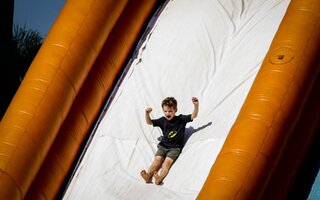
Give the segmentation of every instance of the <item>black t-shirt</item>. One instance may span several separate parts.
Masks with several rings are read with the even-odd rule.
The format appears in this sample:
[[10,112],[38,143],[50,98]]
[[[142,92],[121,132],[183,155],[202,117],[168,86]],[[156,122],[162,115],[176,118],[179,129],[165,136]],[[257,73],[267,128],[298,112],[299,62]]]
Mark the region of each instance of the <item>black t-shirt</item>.
[[182,148],[183,142],[183,136],[185,131],[185,127],[187,123],[192,121],[191,117],[191,113],[190,115],[183,115],[181,114],[175,117],[169,121],[164,117],[162,117],[158,119],[152,120],[154,128],[155,127],[160,127],[163,133],[163,136],[161,140],[160,145],[166,148]]

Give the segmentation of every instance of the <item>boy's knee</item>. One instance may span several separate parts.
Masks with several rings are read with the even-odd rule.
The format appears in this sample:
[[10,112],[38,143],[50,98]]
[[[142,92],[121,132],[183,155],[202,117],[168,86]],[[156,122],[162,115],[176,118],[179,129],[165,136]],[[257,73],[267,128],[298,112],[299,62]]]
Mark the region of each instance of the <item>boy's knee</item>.
[[167,157],[162,164],[162,168],[169,169],[171,166],[173,162],[173,160],[172,159]]
[[157,165],[161,165],[163,163],[164,159],[164,158],[160,156],[156,156],[155,158],[155,162]]

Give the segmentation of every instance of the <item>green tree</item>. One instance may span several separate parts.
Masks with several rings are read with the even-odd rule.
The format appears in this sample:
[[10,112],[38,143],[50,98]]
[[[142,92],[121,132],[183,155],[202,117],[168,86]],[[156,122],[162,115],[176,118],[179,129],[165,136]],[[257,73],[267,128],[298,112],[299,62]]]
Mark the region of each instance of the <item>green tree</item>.
[[38,51],[42,43],[43,39],[39,33],[39,32],[31,30],[27,30],[26,27],[13,26],[14,6],[14,0],[2,0],[0,3],[0,68],[0,110],[0,118],[1,120],[16,91],[19,86],[21,81],[25,74],[34,57]]
[[20,81],[22,80],[29,67],[37,53],[42,44],[43,40],[43,38],[38,31],[30,30],[32,29],[27,29],[26,26],[21,27],[17,25],[14,25],[13,32],[13,43],[15,48],[14,49],[14,56],[15,64],[18,68],[18,73]]

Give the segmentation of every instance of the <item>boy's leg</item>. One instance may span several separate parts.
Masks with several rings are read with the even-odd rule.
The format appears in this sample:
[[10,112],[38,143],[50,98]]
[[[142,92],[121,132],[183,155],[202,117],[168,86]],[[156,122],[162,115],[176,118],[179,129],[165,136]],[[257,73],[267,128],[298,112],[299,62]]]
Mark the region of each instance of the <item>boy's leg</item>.
[[174,161],[172,158],[168,157],[167,156],[162,164],[162,168],[159,174],[159,176],[156,170],[154,173],[155,183],[156,184],[158,185],[161,184],[163,179],[165,178],[169,171]]
[[169,171],[172,165],[176,159],[177,159],[181,152],[181,149],[179,148],[172,148],[168,150],[167,156],[162,164],[162,168],[159,174],[156,172],[154,173],[155,183],[156,184],[158,185],[162,183],[163,179],[165,178]]
[[146,183],[150,183],[152,182],[151,180],[154,173],[158,171],[162,164],[164,160],[164,157],[162,156],[157,156],[159,155],[155,156],[154,160],[149,168],[147,172],[144,170],[141,171],[140,174],[146,182]]

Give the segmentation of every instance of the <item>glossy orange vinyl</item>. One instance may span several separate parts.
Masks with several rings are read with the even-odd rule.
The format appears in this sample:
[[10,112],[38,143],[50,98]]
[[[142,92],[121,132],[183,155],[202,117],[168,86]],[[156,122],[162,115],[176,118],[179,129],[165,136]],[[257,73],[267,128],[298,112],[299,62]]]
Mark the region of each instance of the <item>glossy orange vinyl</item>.
[[[21,85],[3,117],[0,126],[0,199],[23,199],[42,164],[57,135],[59,130],[71,107],[75,98],[78,93],[103,45],[121,13],[128,1],[124,0],[105,1],[87,0],[68,0],[31,65]],[[93,26],[91,21],[96,21],[97,25]]]
[[90,130],[90,128],[103,106],[105,98],[112,88],[118,73],[124,64],[143,26],[157,2],[156,0],[135,0],[128,3],[104,45],[77,97],[50,151],[31,187],[25,199],[55,199],[65,180],[72,165],[75,160],[82,143]]
[[[305,123],[309,120],[300,117],[315,118],[312,123],[308,124],[308,131],[300,129],[300,134],[309,134],[310,139],[319,125],[319,121],[316,115],[306,111],[306,102],[314,102],[308,98],[320,98],[316,95],[310,95],[312,88],[319,90],[314,85],[319,73],[320,25],[320,2],[316,0],[292,0],[268,51],[260,70],[233,126],[217,158],[197,199],[219,199],[264,199],[268,196],[275,200],[277,196],[277,191],[271,184],[281,180],[286,186],[279,196],[285,197],[292,180],[297,170],[290,172],[291,181],[283,181],[284,176],[280,177],[279,170],[286,168],[297,168],[304,156],[297,157],[300,161],[279,164],[279,160],[288,155],[284,153],[288,143],[295,132],[299,131],[299,123]],[[308,138],[303,138],[307,141],[301,143],[299,148],[306,148],[310,143]],[[319,109],[319,105],[313,109]]]

